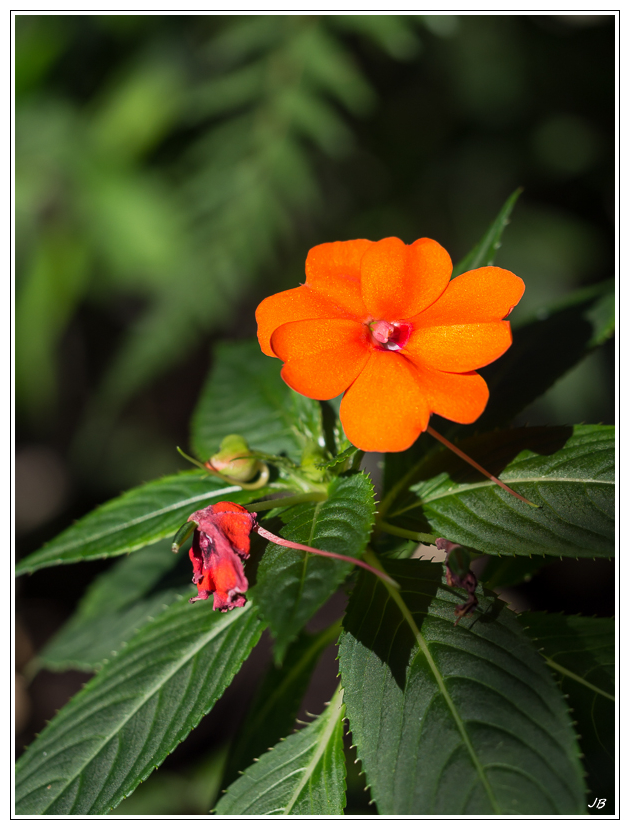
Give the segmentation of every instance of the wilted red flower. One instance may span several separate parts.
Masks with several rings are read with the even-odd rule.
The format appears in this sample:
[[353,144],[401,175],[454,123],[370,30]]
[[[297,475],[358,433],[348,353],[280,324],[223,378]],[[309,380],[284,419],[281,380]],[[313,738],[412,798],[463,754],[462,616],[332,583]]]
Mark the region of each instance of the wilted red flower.
[[243,570],[243,561],[249,558],[250,535],[253,530],[266,540],[278,545],[348,562],[368,570],[387,582],[397,585],[387,574],[360,560],[346,555],[325,551],[281,538],[261,527],[257,521],[257,514],[236,503],[228,502],[219,502],[192,514],[176,535],[172,548],[175,554],[193,531],[193,541],[189,554],[193,567],[193,582],[197,585],[198,595],[188,601],[194,602],[214,596],[213,609],[225,612],[245,605],[248,583]]
[[225,612],[244,605],[246,601],[245,594],[249,585],[243,570],[243,561],[249,557],[250,535],[256,523],[256,514],[248,512],[243,506],[229,502],[220,502],[191,514],[188,520],[197,524],[189,554],[193,567],[193,582],[197,585],[198,595],[189,601],[193,602],[208,599],[212,593],[214,597],[213,609]]
[[306,263],[306,284],[269,297],[257,307],[258,335],[263,353],[283,360],[282,377],[290,387],[307,397],[324,400],[345,393],[340,408],[340,418],[350,442],[366,451],[399,451],[408,448],[427,427],[432,412],[459,423],[472,423],[482,414],[488,399],[488,387],[476,370],[500,357],[512,343],[509,323],[503,320],[519,301],[525,288],[521,279],[505,269],[487,266],[463,274],[449,282],[453,267],[449,255],[435,240],[423,238],[408,246],[394,237],[375,242],[358,240],[322,244],[310,250]]

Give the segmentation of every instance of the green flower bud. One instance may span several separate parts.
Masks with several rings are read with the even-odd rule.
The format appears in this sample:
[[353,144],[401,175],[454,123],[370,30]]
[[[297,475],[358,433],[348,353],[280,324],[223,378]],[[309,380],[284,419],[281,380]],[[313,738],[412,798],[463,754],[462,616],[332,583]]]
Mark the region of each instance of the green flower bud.
[[260,465],[258,460],[252,456],[249,446],[242,436],[235,434],[230,434],[223,439],[220,446],[219,452],[212,456],[206,465],[209,469],[219,472],[224,476],[239,482],[247,482],[258,472]]

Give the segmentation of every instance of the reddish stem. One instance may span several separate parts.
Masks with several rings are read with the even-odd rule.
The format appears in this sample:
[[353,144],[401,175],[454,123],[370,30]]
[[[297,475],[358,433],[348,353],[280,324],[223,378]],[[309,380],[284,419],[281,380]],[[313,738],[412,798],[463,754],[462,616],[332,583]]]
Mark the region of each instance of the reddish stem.
[[387,582],[397,588],[400,587],[393,579],[383,572],[369,565],[363,561],[355,558],[339,554],[321,550],[298,543],[287,540],[277,536],[257,524],[254,529],[260,536],[280,546],[301,550],[321,556],[342,560],[361,567],[371,572],[381,579]]
[[520,495],[499,479],[490,473],[461,450],[429,426],[427,426],[427,432],[443,444],[449,449],[476,469],[489,479],[515,497],[529,505],[535,507],[539,506]]

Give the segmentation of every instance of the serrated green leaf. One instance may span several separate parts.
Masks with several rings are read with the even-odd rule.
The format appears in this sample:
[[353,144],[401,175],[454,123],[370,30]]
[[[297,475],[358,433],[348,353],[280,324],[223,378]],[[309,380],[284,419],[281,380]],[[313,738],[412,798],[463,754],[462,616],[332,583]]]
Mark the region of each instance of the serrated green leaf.
[[496,253],[500,246],[500,241],[504,230],[507,225],[516,201],[522,192],[522,188],[518,188],[510,195],[486,233],[479,242],[453,269],[452,279],[462,273],[493,264]]
[[217,451],[221,441],[226,435],[235,433],[243,436],[252,449],[278,455],[285,452],[298,461],[305,436],[312,428],[309,414],[315,417],[310,410],[319,409],[318,404],[293,393],[280,377],[281,362],[263,354],[256,340],[235,343],[225,343],[218,346],[215,353],[215,364],[193,416],[191,442],[197,456],[204,461]]
[[245,491],[237,485],[231,486],[212,478],[200,471],[193,471],[165,477],[133,489],[88,514],[40,549],[19,562],[16,568],[16,575],[32,572],[44,567],[118,555],[139,549],[173,534],[192,512],[221,499],[243,504],[257,500],[269,492],[269,488],[253,491]]
[[350,729],[379,813],[388,815],[435,814],[579,814],[585,812],[584,791],[576,738],[571,728],[567,707],[547,668],[503,602],[478,590],[479,610],[455,626],[455,606],[463,600],[442,578],[442,565],[418,561],[388,562],[388,572],[402,585],[398,598],[379,581],[362,576],[349,602],[340,645],[340,671]]
[[16,769],[16,813],[36,815],[103,815],[114,807],[153,771],[213,706],[259,638],[263,627],[250,605],[226,614],[213,611],[208,602],[193,608],[183,599],[143,629],[120,654],[86,685],[57,715],[18,761]]
[[[460,462],[453,463],[447,458],[443,464],[452,474],[445,472],[410,487],[418,501],[393,510],[387,519],[395,523],[397,514],[423,518],[437,535],[489,554],[529,556],[610,557],[614,555],[614,428],[606,426],[577,426],[570,428],[525,428],[495,433],[461,442],[460,446],[472,457],[495,473],[501,470],[500,479],[539,506],[540,510],[523,503]],[[505,466],[506,455],[515,459]]]
[[343,749],[343,726],[344,708],[339,690],[323,714],[302,730],[279,743],[245,771],[244,775],[231,786],[215,808],[216,815],[342,815],[345,804],[345,763]]
[[357,452],[361,452],[356,447],[350,446],[345,449],[334,457],[333,458],[315,465],[319,469],[328,469],[336,466],[341,463],[346,461],[353,457]]
[[71,624],[64,627],[47,645],[38,658],[41,667],[56,671],[64,671],[72,669],[88,672],[97,671],[117,656],[120,650],[145,626],[181,597],[182,590],[173,588],[161,592],[144,600],[140,600],[125,608],[86,621],[74,619]]
[[336,640],[341,630],[339,625],[334,625],[322,632],[312,634],[302,631],[297,639],[289,646],[281,667],[271,665],[239,730],[239,736],[230,751],[226,765],[224,787],[237,777],[238,772],[249,766],[253,760],[290,733],[300,709],[300,705],[309,685],[313,671],[325,648]]
[[525,632],[555,674],[561,691],[568,696],[568,702],[574,718],[584,759],[588,787],[594,797],[607,799],[604,807],[590,810],[592,814],[611,814],[615,811],[615,620],[610,618],[588,618],[531,612],[526,612],[520,616]]
[[[253,592],[262,615],[268,622],[275,641],[275,656],[281,660],[287,646],[297,635],[302,627],[330,596],[353,567],[350,563],[275,545],[270,543],[260,563],[257,574],[257,583]],[[337,478],[330,484],[327,501],[294,507],[289,514],[290,520],[281,534],[284,538],[326,551],[359,558],[368,543],[375,512],[373,484],[367,475],[360,473],[352,476]]]
[[97,618],[106,613],[112,613],[129,605],[146,595],[178,561],[171,550],[169,541],[162,541],[137,552],[132,556],[125,557],[115,563],[103,574],[99,576],[92,582],[77,608],[74,619],[85,621]]

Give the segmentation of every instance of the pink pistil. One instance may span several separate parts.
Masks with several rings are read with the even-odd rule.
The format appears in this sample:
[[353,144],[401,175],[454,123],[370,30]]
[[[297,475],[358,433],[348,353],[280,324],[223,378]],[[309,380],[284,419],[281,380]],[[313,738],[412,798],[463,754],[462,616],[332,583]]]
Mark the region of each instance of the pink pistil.
[[398,351],[407,344],[414,327],[409,323],[403,322],[389,322],[382,320],[377,320],[368,324],[372,339],[373,344],[382,350]]

